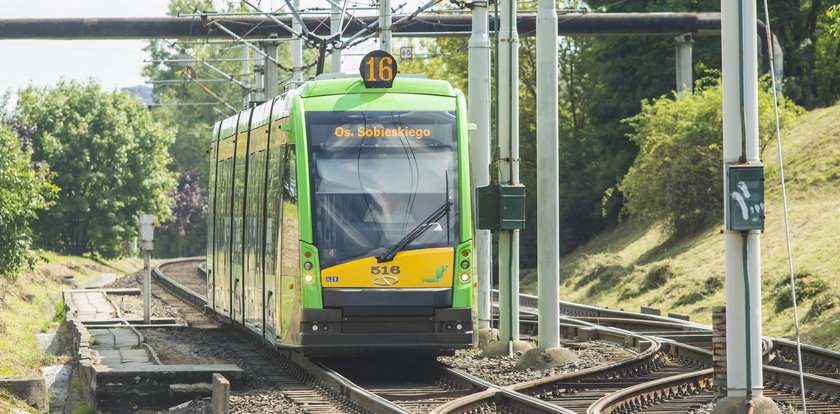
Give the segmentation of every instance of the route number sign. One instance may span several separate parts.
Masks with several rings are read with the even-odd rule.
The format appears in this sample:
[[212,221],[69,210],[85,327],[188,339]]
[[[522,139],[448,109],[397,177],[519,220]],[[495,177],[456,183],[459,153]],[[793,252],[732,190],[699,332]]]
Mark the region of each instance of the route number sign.
[[400,48],[400,59],[403,60],[412,60],[413,58],[413,47],[409,46],[404,46]]
[[364,83],[366,88],[391,88],[397,72],[397,64],[395,59],[390,53],[380,50],[376,50],[365,55],[360,64],[360,74]]

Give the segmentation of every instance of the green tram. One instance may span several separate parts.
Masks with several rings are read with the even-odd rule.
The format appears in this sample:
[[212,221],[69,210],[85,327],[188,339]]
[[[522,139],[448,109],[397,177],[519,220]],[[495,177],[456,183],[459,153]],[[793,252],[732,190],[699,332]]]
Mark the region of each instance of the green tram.
[[214,311],[260,335],[278,347],[309,349],[406,349],[447,350],[474,346],[474,298],[471,208],[466,109],[463,95],[444,81],[410,78],[393,79],[388,88],[368,88],[360,78],[313,80],[274,99],[217,123],[213,131],[208,212],[208,302]]

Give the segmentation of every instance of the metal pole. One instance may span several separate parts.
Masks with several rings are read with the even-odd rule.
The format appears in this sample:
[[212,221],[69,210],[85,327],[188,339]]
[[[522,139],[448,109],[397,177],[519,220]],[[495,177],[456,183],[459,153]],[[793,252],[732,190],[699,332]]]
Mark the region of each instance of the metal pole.
[[559,348],[559,201],[559,160],[558,143],[559,137],[558,114],[558,86],[557,17],[554,0],[539,0],[539,8],[537,16],[537,46],[536,51],[537,73],[537,195],[539,199],[537,208],[538,262],[538,310],[539,330],[538,341],[541,348]]
[[[302,70],[303,62],[302,40],[299,36],[292,41],[292,53],[293,67],[292,82],[301,82],[303,79],[303,75]],[[292,26],[293,31],[300,32],[301,28],[301,24],[297,19],[293,19]],[[293,7],[296,11],[300,6],[300,0],[293,0]]]
[[250,100],[251,100],[250,75],[250,51],[249,46],[243,45],[243,82],[247,88],[243,90],[243,107],[247,107]]
[[278,42],[274,41],[264,42],[265,53],[272,59],[266,58],[264,67],[265,77],[264,85],[265,91],[265,100],[272,99],[279,95],[278,78],[278,65],[271,61],[277,57]]
[[682,99],[685,92],[691,92],[693,88],[692,55],[692,44],[694,43],[692,35],[689,32],[675,37],[676,67],[676,88],[678,99]]
[[390,0],[380,0],[380,14],[379,35],[380,49],[390,53],[391,49],[391,44],[392,30],[391,26],[392,18],[390,6]]
[[[331,36],[339,35],[341,31],[341,27],[343,11],[338,1],[333,1],[331,5],[330,26]],[[340,49],[333,49],[331,55],[331,71],[334,73],[341,73],[341,63],[342,53]]]
[[[490,43],[488,33],[488,1],[473,1],[472,6],[472,25],[473,31],[469,41],[469,53],[468,108],[470,121],[476,124],[477,128],[471,138],[471,149],[473,188],[489,185],[490,181],[489,167],[491,154],[490,143],[490,114],[491,108],[490,85]],[[478,287],[478,329],[490,329],[492,313],[491,305],[492,243],[490,230],[475,230],[475,251],[476,256]]]
[[[498,103],[499,107],[498,124],[501,183],[509,185],[519,185],[518,116],[518,35],[515,23],[516,15],[516,0],[501,0],[499,47]],[[500,309],[499,336],[502,341],[519,341],[518,299],[519,287],[519,230],[499,231],[499,265]]]
[[143,249],[144,267],[144,287],[143,291],[144,295],[144,324],[148,325],[150,324],[151,310],[151,265],[150,263],[151,251]]
[[264,63],[261,61],[256,61],[254,64],[255,88],[255,99],[258,101],[262,101],[266,100],[265,95],[266,91],[265,87],[266,67],[272,64],[267,61]]
[[146,325],[150,324],[151,308],[151,268],[150,259],[153,248],[153,242],[154,216],[147,214],[141,214],[139,218],[140,226],[140,247],[143,253],[144,261],[144,286],[143,290],[144,302],[144,322]]
[[[727,378],[727,394],[731,397],[745,397],[747,393],[747,375],[749,375],[753,396],[762,396],[763,390],[761,327],[760,233],[752,230],[745,239],[738,231],[726,231],[724,235],[726,292]],[[727,1],[721,0],[723,110],[723,163],[738,163],[744,149],[745,162],[759,163],[757,94],[756,9],[755,0]],[[749,273],[750,292],[749,303],[745,303],[743,242],[748,243],[747,262]],[[750,339],[749,360],[751,372],[747,373],[745,367],[747,357],[745,327],[749,323]],[[749,322],[745,315],[745,306],[749,306],[750,311]],[[728,209],[728,203],[724,201],[724,209]]]

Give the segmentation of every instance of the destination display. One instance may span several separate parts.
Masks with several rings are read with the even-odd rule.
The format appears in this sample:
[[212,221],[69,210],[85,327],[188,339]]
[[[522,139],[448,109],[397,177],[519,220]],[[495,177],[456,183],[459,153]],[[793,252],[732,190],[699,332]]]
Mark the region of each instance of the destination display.
[[372,127],[360,126],[354,130],[343,126],[335,127],[334,134],[337,137],[409,137],[419,139],[431,136],[431,128],[394,127]]
[[454,150],[456,132],[454,113],[446,111],[383,112],[375,111],[354,112],[350,111],[332,112],[323,112],[309,111],[307,115],[308,135],[312,146],[321,146],[335,150],[363,147],[388,147],[401,148],[408,146],[421,148],[446,147]]

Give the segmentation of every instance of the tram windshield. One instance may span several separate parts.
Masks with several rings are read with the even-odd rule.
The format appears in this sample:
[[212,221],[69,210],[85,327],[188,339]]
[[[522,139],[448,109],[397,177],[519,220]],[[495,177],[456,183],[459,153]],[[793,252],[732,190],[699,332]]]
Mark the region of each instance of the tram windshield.
[[454,112],[438,111],[422,111],[402,112],[368,111],[364,112],[306,112],[310,162],[310,175],[313,205],[313,230],[322,268],[365,257],[383,255],[449,200],[454,204],[439,219],[427,225],[428,229],[401,250],[453,246],[458,243],[457,147],[455,117]]

